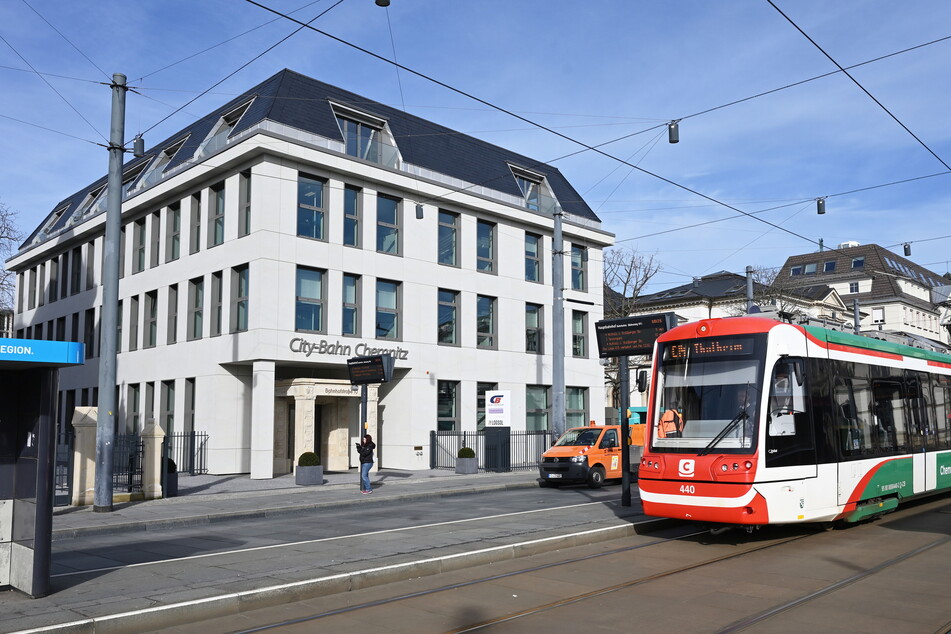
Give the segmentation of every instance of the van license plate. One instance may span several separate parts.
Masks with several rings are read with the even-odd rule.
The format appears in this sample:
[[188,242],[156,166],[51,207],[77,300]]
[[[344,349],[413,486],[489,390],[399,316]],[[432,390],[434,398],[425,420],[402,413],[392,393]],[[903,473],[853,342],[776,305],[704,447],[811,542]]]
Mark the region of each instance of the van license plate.
[[562,476],[562,474],[556,473],[555,473],[548,474],[548,477],[551,478],[561,478]]

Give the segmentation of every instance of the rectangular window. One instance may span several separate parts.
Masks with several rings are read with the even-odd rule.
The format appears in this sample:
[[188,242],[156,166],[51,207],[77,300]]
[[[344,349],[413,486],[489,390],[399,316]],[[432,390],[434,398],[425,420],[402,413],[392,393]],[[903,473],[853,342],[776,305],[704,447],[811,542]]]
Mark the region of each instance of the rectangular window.
[[459,381],[437,381],[437,431],[452,431],[458,429],[458,395]]
[[582,387],[567,387],[565,396],[566,406],[566,427],[582,427],[588,425],[587,396],[587,389]]
[[204,279],[200,277],[189,280],[188,297],[188,307],[189,305],[187,340],[192,340],[201,339],[203,332],[204,283]]
[[400,255],[400,200],[383,195],[378,195],[377,200],[377,252]]
[[[86,309],[84,315],[84,333],[83,340],[86,358],[93,358],[97,355],[95,349],[96,337],[95,309]],[[57,327],[58,331],[62,328],[62,332],[57,332],[59,341],[65,340],[65,318],[61,318],[61,324],[58,320]]]
[[477,347],[494,349],[496,345],[496,298],[487,296],[479,295],[477,298],[477,316],[476,320],[477,328],[477,338],[476,336]]
[[530,178],[523,174],[515,173],[514,175],[517,183],[524,196],[526,207],[530,210],[535,211],[539,211],[540,191],[540,180],[534,177]]
[[[120,230],[120,236],[118,256],[119,277],[123,278],[125,274],[125,270],[126,262],[125,264],[126,242],[126,227],[122,226]],[[105,247],[104,249],[103,257],[105,257]],[[102,270],[106,270],[104,266]]]
[[144,426],[154,422],[155,404],[155,382],[147,382],[145,385],[145,404],[142,415],[142,422]]
[[144,217],[134,222],[133,227],[133,266],[132,270],[133,274],[143,271],[145,269],[146,257],[146,221]]
[[181,210],[180,203],[174,203],[168,207],[166,219],[166,230],[167,234],[166,241],[166,262],[176,261],[180,256],[181,228]]
[[160,425],[167,436],[174,433],[175,395],[175,380],[161,381],[160,408]]
[[71,280],[71,294],[75,295],[82,291],[82,283],[83,279],[82,270],[82,253],[80,247],[76,247],[72,251]]
[[129,342],[129,350],[132,351],[137,350],[138,346],[139,308],[139,296],[133,296],[129,298]]
[[150,268],[154,268],[158,266],[160,259],[161,217],[159,212],[153,212],[150,230]]
[[194,424],[196,405],[196,378],[185,378],[185,399],[184,397],[185,410],[183,413],[183,431],[188,432],[194,431]]
[[247,170],[239,174],[239,215],[238,236],[242,237],[250,234],[251,230],[251,171]]
[[48,295],[46,287],[46,268],[45,263],[41,263],[38,267],[38,305],[42,306],[46,303],[46,299]]
[[857,282],[850,282],[849,285],[849,293],[851,294],[860,292],[859,291],[859,283]]
[[796,265],[798,266],[792,266],[790,270],[790,275],[793,276],[798,276],[802,275],[803,271],[803,267],[800,265]]
[[[66,329],[66,316],[57,318],[56,323],[56,335],[55,337],[57,341],[68,341]],[[90,355],[89,347],[87,345],[85,352],[87,357],[95,355]]]
[[360,295],[360,276],[351,274],[343,274],[343,281],[342,308],[343,311],[342,320],[342,334],[345,336],[358,336],[360,332],[359,305]]
[[525,237],[525,280],[532,282],[541,282],[541,254],[542,236],[526,232]]
[[583,291],[587,290],[587,249],[582,246],[572,244],[571,251],[571,289],[576,290]]
[[223,182],[215,185],[210,188],[209,197],[209,229],[208,246],[211,247],[222,244],[224,240],[225,210],[225,187]]
[[314,176],[300,174],[298,180],[297,235],[320,240],[326,240],[324,204],[324,190],[327,182]]
[[536,304],[526,303],[525,310],[526,352],[541,354],[543,352],[542,345],[543,338],[542,319],[542,306]]
[[885,324],[885,315],[883,306],[878,308],[872,308],[872,324]]
[[37,273],[36,268],[31,268],[28,275],[28,284],[29,288],[28,299],[28,310],[32,310],[36,307],[37,297]]
[[168,293],[167,316],[167,344],[174,344],[177,340],[177,326],[178,304],[178,284],[173,284],[169,286]]
[[96,260],[95,255],[95,241],[90,241],[86,246],[86,288],[91,289],[95,287],[95,264]]
[[140,384],[132,384],[128,386],[128,400],[127,404],[128,418],[128,426],[127,428],[129,432],[136,433],[140,431]]
[[360,235],[361,225],[360,221],[361,217],[361,189],[350,185],[346,185],[344,191],[344,223],[343,242],[345,246],[359,247],[361,244]]
[[438,211],[438,263],[451,266],[459,266],[458,247],[459,214],[454,213],[442,210]]
[[[61,254],[61,264],[59,273],[60,281],[60,291],[59,296],[62,298],[66,298],[69,294],[69,283],[70,279],[69,274],[69,252]],[[32,304],[29,308],[33,308]]]
[[549,400],[549,387],[540,385],[526,385],[526,431],[544,431],[549,429],[549,413],[550,409]]
[[493,273],[496,269],[495,259],[496,257],[495,240],[496,224],[480,220],[477,223],[477,270],[481,272]]
[[[59,264],[59,260],[57,256],[49,261],[49,288],[48,299],[51,303],[58,300],[58,288],[59,280],[58,276]],[[22,276],[20,276],[18,280],[20,284],[20,290],[22,294]],[[18,310],[22,313],[22,302],[21,300]]]
[[477,382],[477,406],[476,415],[477,431],[483,431],[485,427],[486,409],[486,392],[491,391],[496,391],[498,388],[498,384],[489,382]]
[[369,116],[366,121],[359,121],[354,119],[338,116],[337,121],[342,134],[345,146],[345,150],[348,155],[378,163],[382,162],[381,132],[382,124],[369,124]]
[[572,355],[575,357],[587,357],[587,313],[580,311],[572,311]]
[[836,261],[828,261],[824,262],[823,267],[823,273],[830,273],[835,272],[836,268]]
[[[117,353],[121,352],[123,325],[123,300],[118,300],[116,320],[117,333],[116,338],[116,351]],[[78,324],[78,314],[73,316],[73,331],[75,335]]]
[[437,334],[437,343],[444,345],[459,345],[458,330],[457,326],[458,322],[458,309],[459,293],[455,291],[443,289],[438,289]]
[[211,276],[211,289],[210,308],[211,312],[210,329],[210,336],[214,337],[220,335],[222,331],[223,301],[222,272],[213,272]]
[[193,194],[190,199],[190,234],[189,239],[190,255],[199,252],[201,241],[201,211],[200,194]]
[[804,275],[815,275],[817,271],[817,263],[806,263],[803,270]]
[[394,281],[378,280],[376,290],[376,338],[398,340],[401,335],[401,310],[400,283]]
[[155,347],[157,340],[157,291],[150,291],[145,294],[145,314],[144,335],[145,339],[143,343],[143,348],[150,348]]
[[245,264],[232,269],[231,310],[231,332],[244,332],[248,330],[249,316],[249,265]]
[[324,288],[324,271],[310,268],[298,267],[296,279],[296,320],[295,329],[301,331],[324,332],[323,310],[325,293]]
[[865,256],[861,256],[852,259],[851,268],[854,269],[859,269],[864,268],[865,260]]

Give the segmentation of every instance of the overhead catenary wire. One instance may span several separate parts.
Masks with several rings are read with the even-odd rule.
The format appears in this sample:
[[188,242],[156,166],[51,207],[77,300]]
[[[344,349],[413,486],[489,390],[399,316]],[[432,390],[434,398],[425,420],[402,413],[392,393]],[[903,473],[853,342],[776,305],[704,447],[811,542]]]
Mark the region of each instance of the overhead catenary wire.
[[87,55],[80,49],[45,17],[41,14],[26,0],[20,0],[29,8],[75,50],[94,67],[106,78],[107,82],[111,83],[112,79],[111,76],[100,67]]
[[873,101],[897,123],[926,150],[948,170],[951,170],[950,166],[908,127],[870,92],[853,76],[844,68],[810,36],[771,0],[765,0],[811,43]]

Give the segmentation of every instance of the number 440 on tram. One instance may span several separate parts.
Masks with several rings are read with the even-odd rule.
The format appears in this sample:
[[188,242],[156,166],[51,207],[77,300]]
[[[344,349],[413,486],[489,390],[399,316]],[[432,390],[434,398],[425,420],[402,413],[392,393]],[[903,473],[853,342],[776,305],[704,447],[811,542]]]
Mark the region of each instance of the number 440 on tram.
[[646,439],[638,479],[643,510],[647,515],[744,526],[806,522],[856,521],[886,513],[908,498],[951,490],[951,356],[853,334],[789,324],[756,316],[705,320],[676,327],[661,335],[655,344]]

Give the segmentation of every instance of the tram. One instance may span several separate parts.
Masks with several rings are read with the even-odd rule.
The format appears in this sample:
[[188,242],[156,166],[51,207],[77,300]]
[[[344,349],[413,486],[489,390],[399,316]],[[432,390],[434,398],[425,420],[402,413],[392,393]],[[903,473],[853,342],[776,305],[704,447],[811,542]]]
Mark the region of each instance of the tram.
[[853,334],[784,323],[758,316],[702,320],[676,327],[661,335],[655,345],[646,440],[638,478],[642,505],[646,515],[742,526],[807,522],[855,522],[891,511],[908,498],[951,490],[951,356]]

